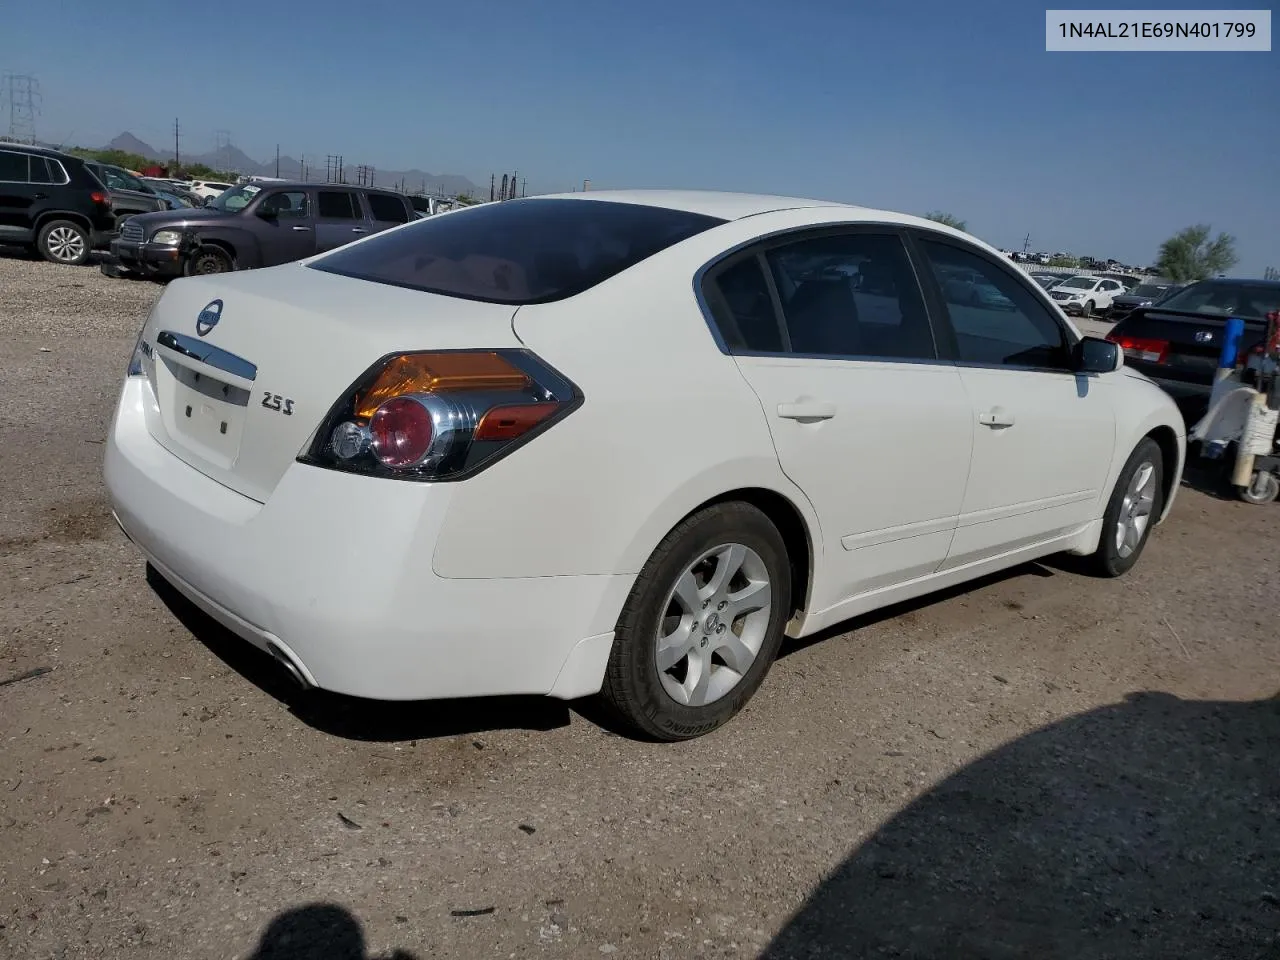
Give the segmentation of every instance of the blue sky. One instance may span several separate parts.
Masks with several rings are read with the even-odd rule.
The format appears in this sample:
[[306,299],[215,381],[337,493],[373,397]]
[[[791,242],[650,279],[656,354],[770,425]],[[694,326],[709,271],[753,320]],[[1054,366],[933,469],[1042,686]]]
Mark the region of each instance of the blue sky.
[[589,177],[594,188],[660,186],[756,191],[831,198],[916,213],[941,208],[967,220],[971,232],[998,246],[1062,250],[1147,263],[1170,232],[1200,221],[1237,236],[1242,276],[1280,265],[1280,53],[1070,54],[1044,52],[1044,6],[1019,2],[687,0],[643,3],[491,0],[447,4],[390,0],[282,2],[184,9],[155,0],[90,10],[85,0],[1,1],[0,70],[34,74],[42,85],[41,138],[97,146],[125,129],[160,148],[172,142],[172,120],[181,118],[184,151],[208,151],[219,128],[251,156],[341,153],[349,165],[459,173],[487,186],[489,172],[519,169],[533,193],[569,188]]

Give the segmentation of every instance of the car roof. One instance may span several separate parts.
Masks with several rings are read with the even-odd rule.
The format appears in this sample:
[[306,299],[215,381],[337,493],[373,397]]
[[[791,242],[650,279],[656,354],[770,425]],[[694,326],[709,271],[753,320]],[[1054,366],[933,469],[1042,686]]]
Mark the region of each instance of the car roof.
[[[318,189],[346,189],[403,196],[396,191],[386,188],[355,184],[306,181],[278,180],[259,181],[251,180],[231,186],[256,186],[262,189],[274,189],[278,188],[299,189],[313,188]],[[223,183],[227,181],[206,180],[197,182],[212,183]]]
[[604,190],[543,195],[529,200],[568,199],[591,201],[607,201],[655,206],[729,220],[736,220],[767,213],[807,208],[828,210],[840,218],[923,226],[976,239],[939,223],[910,215],[836,201],[787,196],[696,190],[630,189],[626,190]]
[[61,159],[69,158],[75,160],[83,160],[83,159],[57,149],[47,147],[0,139],[0,148],[17,149],[32,153],[36,153]]

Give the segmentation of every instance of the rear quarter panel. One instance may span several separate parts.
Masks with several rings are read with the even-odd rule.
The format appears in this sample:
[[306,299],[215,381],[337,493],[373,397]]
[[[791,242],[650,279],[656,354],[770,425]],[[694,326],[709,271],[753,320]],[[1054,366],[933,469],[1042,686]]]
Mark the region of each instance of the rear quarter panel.
[[437,543],[433,570],[443,577],[502,577],[637,573],[664,536],[685,516],[707,501],[739,488],[756,487],[782,494],[797,508],[807,525],[815,559],[821,555],[821,532],[809,502],[781,471],[762,408],[731,357],[719,350],[699,309],[691,281],[699,266],[726,247],[754,235],[758,226],[738,222],[716,228],[664,252],[578,296],[559,303],[521,307],[514,319],[515,334],[532,350],[579,386],[586,400],[566,419],[484,472],[459,484]]

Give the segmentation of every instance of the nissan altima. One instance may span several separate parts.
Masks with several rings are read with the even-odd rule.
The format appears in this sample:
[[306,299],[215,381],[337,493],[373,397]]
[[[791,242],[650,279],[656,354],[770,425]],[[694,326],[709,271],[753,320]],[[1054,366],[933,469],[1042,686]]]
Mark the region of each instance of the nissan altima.
[[[1185,427],[1170,397],[1125,364],[1117,345],[1081,335],[1034,282],[987,244],[929,220],[829,202],[721,193],[632,191],[586,193],[485,204],[414,222],[295,264],[171,283],[140,330],[105,446],[105,477],[117,522],[156,571],[207,613],[278,660],[303,685],[385,701],[528,693],[568,699],[599,695],[637,735],[668,740],[698,737],[727,722],[759,688],[781,644],[875,609],[1053,553],[1076,554],[1102,576],[1125,574],[1171,507],[1185,456]],[[976,298],[950,280],[961,274],[995,294]]]

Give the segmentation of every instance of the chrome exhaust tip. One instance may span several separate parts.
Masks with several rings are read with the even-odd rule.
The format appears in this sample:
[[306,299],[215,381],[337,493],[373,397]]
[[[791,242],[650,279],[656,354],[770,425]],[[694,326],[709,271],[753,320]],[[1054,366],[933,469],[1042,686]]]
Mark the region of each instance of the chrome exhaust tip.
[[268,640],[267,645],[270,653],[284,668],[301,689],[306,690],[316,689],[316,685],[309,680],[306,674],[293,659],[291,655],[280,646]]

